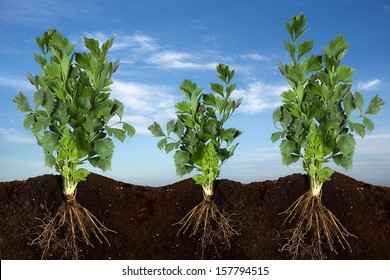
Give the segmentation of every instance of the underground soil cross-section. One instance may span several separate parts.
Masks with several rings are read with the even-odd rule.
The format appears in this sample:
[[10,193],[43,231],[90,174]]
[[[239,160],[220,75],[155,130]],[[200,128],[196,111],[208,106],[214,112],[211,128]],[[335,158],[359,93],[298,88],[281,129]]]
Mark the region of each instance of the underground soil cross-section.
[[[201,189],[190,178],[170,185],[159,187],[137,186],[121,182],[96,174],[91,174],[85,182],[80,183],[77,195],[79,203],[88,209],[108,228],[116,232],[107,232],[106,236],[110,240],[110,244],[95,242],[95,248],[80,243],[79,258],[90,259],[196,259],[201,235],[190,236],[177,234],[179,226],[174,224],[184,217],[203,197]],[[289,228],[284,222],[285,216],[279,214],[286,210],[295,200],[307,191],[308,179],[306,175],[294,174],[279,179],[245,184],[224,179],[216,181],[216,190],[214,200],[220,211],[234,214],[240,234],[231,239],[230,250],[209,250],[204,253],[204,259],[288,259],[290,255],[280,250],[285,241],[280,234]],[[331,181],[324,184],[322,196],[322,202],[343,224],[352,233],[359,238],[348,239],[352,251],[336,247],[337,254],[325,248],[323,253],[325,259],[390,259],[390,240],[388,236],[390,229],[390,188],[367,184],[335,172]],[[60,189],[61,179],[56,175],[43,175],[26,180],[0,183],[0,259],[40,259],[42,255],[39,247],[30,244],[37,236],[37,228],[40,224],[40,220],[55,214],[62,202]],[[60,259],[64,256],[53,254],[52,259]]]

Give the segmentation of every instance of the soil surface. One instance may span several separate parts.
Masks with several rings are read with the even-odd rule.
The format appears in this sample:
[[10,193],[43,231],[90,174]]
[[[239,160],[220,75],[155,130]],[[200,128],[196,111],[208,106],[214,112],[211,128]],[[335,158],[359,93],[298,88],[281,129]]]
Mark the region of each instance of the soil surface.
[[[195,185],[192,178],[162,187],[137,186],[120,182],[92,173],[85,182],[79,184],[77,196],[78,202],[89,210],[107,227],[118,233],[107,233],[110,245],[93,240],[95,247],[80,244],[80,254],[86,259],[199,259],[199,236],[188,237],[188,233],[177,235],[178,226],[173,226],[203,199],[201,187]],[[309,183],[306,175],[295,174],[273,181],[255,182],[247,184],[226,180],[219,180],[216,184],[215,201],[219,209],[231,215],[236,222],[235,227],[241,234],[232,238],[230,250],[224,250],[223,244],[217,244],[218,250],[211,248],[205,252],[205,259],[290,259],[288,254],[280,251],[282,240],[279,233],[289,229],[291,225],[283,223],[285,215],[277,215],[284,211],[301,195],[308,189]],[[331,181],[324,184],[322,198],[324,205],[335,214],[349,232],[359,238],[348,238],[352,251],[345,250],[336,245],[338,255],[325,250],[327,259],[390,259],[390,188],[370,185],[335,172]],[[55,214],[62,202],[60,188],[61,178],[56,175],[45,175],[22,181],[0,182],[0,259],[41,259],[41,250],[36,246],[30,246],[31,240],[37,237],[37,230],[41,219]],[[53,258],[61,258],[52,254]]]

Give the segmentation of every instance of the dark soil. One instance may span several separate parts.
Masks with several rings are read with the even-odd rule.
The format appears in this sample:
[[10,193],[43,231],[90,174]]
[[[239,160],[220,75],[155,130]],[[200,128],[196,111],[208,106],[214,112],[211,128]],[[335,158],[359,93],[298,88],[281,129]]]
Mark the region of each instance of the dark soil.
[[[94,240],[95,247],[80,245],[80,254],[86,259],[196,259],[199,255],[199,236],[177,235],[178,226],[172,226],[188,213],[192,208],[202,200],[202,191],[190,178],[164,187],[153,187],[137,186],[120,182],[92,173],[86,182],[82,182],[78,188],[77,199],[79,203],[91,211],[104,225],[118,233],[107,233],[111,245],[101,244]],[[223,245],[219,244],[217,253],[213,248],[205,252],[205,259],[289,259],[288,254],[279,251],[282,241],[279,237],[279,233],[290,228],[289,224],[283,225],[284,215],[277,215],[284,211],[301,195],[308,189],[308,180],[306,175],[295,174],[272,181],[256,182],[247,184],[226,180],[219,180],[216,184],[215,201],[220,210],[230,214],[237,221],[236,228],[241,234],[232,238],[230,250],[224,250]],[[325,251],[327,259],[390,259],[390,188],[370,185],[335,172],[331,181],[324,184],[322,201],[356,238],[348,238],[353,252],[345,251],[336,246],[338,254]],[[62,201],[60,189],[60,177],[55,175],[45,175],[26,180],[0,183],[0,259],[41,259],[41,252],[37,246],[30,246],[31,240],[37,237],[39,218],[44,218],[55,214]],[[51,256],[58,259],[62,256]]]

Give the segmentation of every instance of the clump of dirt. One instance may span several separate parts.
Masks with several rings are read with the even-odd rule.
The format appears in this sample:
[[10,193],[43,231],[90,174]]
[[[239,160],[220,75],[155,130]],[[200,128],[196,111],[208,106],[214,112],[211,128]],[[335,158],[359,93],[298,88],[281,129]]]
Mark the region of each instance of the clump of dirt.
[[[77,200],[92,213],[108,228],[116,231],[105,233],[111,245],[92,239],[93,247],[80,243],[79,256],[85,259],[197,259],[199,255],[200,233],[190,237],[188,233],[177,235],[180,225],[173,225],[181,220],[191,209],[202,201],[203,197],[201,187],[195,185],[192,178],[162,187],[137,186],[117,181],[92,173],[86,181],[79,184],[77,196]],[[240,234],[232,237],[230,243],[230,249],[220,247],[217,254],[212,248],[204,253],[204,259],[290,259],[288,253],[281,251],[281,244],[286,243],[279,234],[288,229],[289,224],[283,224],[285,216],[279,214],[286,210],[299,197],[307,191],[309,183],[306,175],[295,174],[272,181],[256,182],[245,184],[228,180],[217,180],[214,201],[221,212],[234,213],[234,220],[238,221],[236,228]],[[323,185],[322,202],[340,221],[348,231],[359,237],[347,239],[352,250],[344,250],[339,247],[334,248],[337,254],[325,248],[323,254],[325,259],[390,259],[390,240],[388,236],[390,229],[390,188],[363,183],[336,172],[330,181]],[[31,243],[39,234],[40,219],[54,216],[62,202],[60,175],[45,175],[22,181],[2,182],[0,186],[0,259],[40,259],[43,251]],[[58,259],[63,258],[60,254],[53,254],[51,258]]]

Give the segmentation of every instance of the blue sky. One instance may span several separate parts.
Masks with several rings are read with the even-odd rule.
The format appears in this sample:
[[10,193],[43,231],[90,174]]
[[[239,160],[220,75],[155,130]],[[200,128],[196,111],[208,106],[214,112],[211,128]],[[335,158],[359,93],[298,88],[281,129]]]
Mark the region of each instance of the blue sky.
[[359,90],[364,96],[367,104],[373,94],[377,93],[387,102],[379,116],[373,118],[376,125],[374,132],[361,140],[358,136],[353,169],[346,171],[331,164],[336,170],[368,183],[390,186],[390,78],[389,74],[390,56],[390,0],[366,0],[290,1],[272,0],[268,1],[246,0],[237,1],[219,0],[127,0],[60,1],[52,0],[1,0],[0,5],[0,98],[0,181],[20,179],[56,172],[44,166],[42,147],[38,146],[32,134],[22,127],[23,115],[18,113],[11,99],[21,90],[32,98],[34,90],[27,80],[26,73],[39,74],[40,70],[33,57],[33,52],[40,52],[34,39],[48,29],[55,28],[77,45],[79,50],[83,49],[83,36],[93,37],[103,41],[114,36],[115,40],[109,55],[111,59],[121,58],[121,65],[114,75],[113,96],[125,103],[125,120],[137,127],[137,134],[123,143],[117,141],[111,171],[104,172],[88,167],[93,171],[118,180],[136,184],[159,186],[181,180],[176,176],[172,154],[167,154],[156,147],[157,140],[146,129],[154,120],[164,124],[175,116],[174,104],[182,98],[178,88],[183,79],[191,79],[208,92],[210,81],[216,81],[215,68],[218,63],[225,63],[236,70],[235,80],[237,84],[236,97],[243,96],[242,106],[235,113],[228,124],[245,132],[238,139],[239,145],[234,156],[222,168],[221,177],[244,182],[271,180],[293,173],[304,173],[300,163],[287,167],[282,165],[278,142],[273,144],[269,138],[275,130],[272,123],[272,110],[281,103],[280,94],[286,88],[286,83],[277,68],[277,61],[288,62],[288,57],[283,45],[288,36],[285,30],[285,23],[298,13],[304,12],[310,29],[305,38],[314,40],[316,53],[337,35],[344,35],[349,43],[350,48],[343,62],[355,68],[353,88]]

